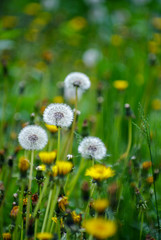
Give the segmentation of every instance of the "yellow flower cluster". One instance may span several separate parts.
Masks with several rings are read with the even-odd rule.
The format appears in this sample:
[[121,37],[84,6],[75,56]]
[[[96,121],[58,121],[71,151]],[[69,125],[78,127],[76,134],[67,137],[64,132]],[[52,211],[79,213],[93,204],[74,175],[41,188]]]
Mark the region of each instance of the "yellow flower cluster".
[[58,200],[58,204],[59,208],[63,211],[65,211],[65,208],[68,204],[68,197],[66,196],[61,196],[63,197],[59,197]]
[[39,157],[42,162],[42,163],[47,164],[52,164],[56,158],[57,152],[55,151],[48,152],[42,151],[40,152],[39,153]]
[[2,234],[3,240],[11,240],[11,234],[9,233],[4,233]]
[[71,162],[63,161],[58,161],[57,160],[56,165],[52,166],[52,172],[54,177],[59,176],[57,175],[62,176],[63,176],[69,173],[69,171],[70,173],[73,167],[73,164]]
[[76,212],[74,211],[72,211],[71,215],[74,222],[75,223],[79,223],[81,220],[82,219],[80,214],[76,214]]
[[110,167],[106,167],[106,166],[99,164],[98,164],[94,165],[95,166],[89,168],[88,170],[87,168],[85,175],[88,176],[92,177],[94,180],[101,181],[105,179],[107,179],[114,176],[115,174],[115,173]]
[[93,218],[88,220],[83,223],[83,227],[85,228],[86,232],[87,232],[94,237],[98,239],[106,239],[113,236],[116,232],[116,226],[115,222],[108,220],[102,219],[104,218]]
[[142,163],[142,167],[144,170],[148,170],[152,165],[153,164],[149,161],[146,161]]

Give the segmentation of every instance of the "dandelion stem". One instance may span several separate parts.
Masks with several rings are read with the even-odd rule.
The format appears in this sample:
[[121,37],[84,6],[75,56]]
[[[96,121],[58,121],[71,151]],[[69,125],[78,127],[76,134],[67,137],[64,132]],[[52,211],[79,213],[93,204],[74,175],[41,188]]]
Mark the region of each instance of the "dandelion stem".
[[31,152],[31,156],[30,171],[29,176],[28,191],[28,195],[27,206],[26,221],[26,230],[27,232],[29,222],[30,210],[31,192],[30,194],[31,191],[32,183],[33,167],[34,157],[34,150],[32,150]]
[[42,228],[41,232],[45,232],[44,231],[46,224],[49,210],[51,202],[52,193],[52,189],[51,188],[49,195],[47,206],[44,219]]
[[35,222],[34,235],[34,240],[36,240],[37,231],[38,225],[38,218],[36,218]]
[[37,213],[39,208],[42,201],[42,199],[44,195],[44,194],[46,191],[49,181],[49,177],[47,174],[47,178],[45,180],[43,188],[39,197],[39,199],[34,211],[33,216],[34,217],[35,217]]
[[144,221],[144,214],[142,210],[141,215],[141,221],[140,234],[140,238],[139,239],[141,240],[142,238],[143,225]]
[[62,128],[58,127],[58,138],[57,151],[57,161],[60,160],[60,133],[61,129]]

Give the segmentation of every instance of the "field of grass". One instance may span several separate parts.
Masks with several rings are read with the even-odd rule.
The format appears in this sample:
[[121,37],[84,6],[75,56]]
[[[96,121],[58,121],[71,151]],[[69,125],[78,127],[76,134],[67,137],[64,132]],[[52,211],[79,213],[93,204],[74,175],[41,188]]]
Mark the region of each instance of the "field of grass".
[[[0,15],[0,239],[9,240],[52,239],[65,240],[84,239],[95,240],[105,239],[122,240],[161,240],[161,185],[160,181],[161,161],[161,12],[161,0],[67,0],[44,0],[40,1],[22,0],[1,0]],[[56,113],[50,112],[51,122],[45,120],[45,115],[50,106],[59,108]],[[72,81],[73,86],[67,86],[66,76],[76,71]],[[36,131],[34,126],[27,130],[30,125],[41,126]],[[66,103],[70,108],[62,110]],[[82,141],[86,141],[85,145],[81,148]],[[21,137],[22,133],[26,128],[26,133]],[[40,141],[41,148],[35,141]],[[27,147],[29,141],[31,145]]]

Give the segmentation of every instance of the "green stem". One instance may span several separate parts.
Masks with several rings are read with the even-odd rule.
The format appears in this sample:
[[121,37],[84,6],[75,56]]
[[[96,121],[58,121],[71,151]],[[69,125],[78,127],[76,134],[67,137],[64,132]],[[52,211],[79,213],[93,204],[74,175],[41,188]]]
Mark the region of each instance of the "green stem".
[[141,240],[142,238],[143,225],[144,221],[144,214],[145,213],[141,212],[141,221],[140,234],[140,238],[139,239]]
[[31,195],[30,195],[32,184],[33,167],[34,163],[33,165],[34,161],[34,150],[32,150],[31,152],[31,156],[30,171],[29,176],[28,191],[28,195],[27,206],[26,221],[26,230],[27,232],[29,221],[30,211],[30,207]]
[[128,122],[128,143],[126,153],[126,159],[127,159],[131,148],[132,140],[132,122],[131,117]]
[[34,210],[33,217],[36,217],[38,211],[40,207],[41,202],[42,204],[42,199],[45,194],[49,181],[49,177],[48,174],[46,179],[45,179],[43,188],[39,197],[38,202]]
[[95,185],[97,184],[93,183],[91,189],[90,197],[87,204],[85,211],[85,218],[83,219],[86,219],[88,213],[89,207],[89,205],[91,198],[93,195],[95,187]]
[[35,222],[34,235],[34,240],[36,240],[37,233],[38,225],[38,218],[36,218]]
[[52,189],[51,188],[49,195],[49,197],[46,210],[44,219],[42,228],[41,232],[45,232],[44,231],[46,224],[49,210],[51,202],[52,193]]
[[22,240],[24,239],[23,234],[24,236],[23,231],[23,226],[24,228],[23,223],[23,219],[22,219],[21,232],[21,240]]
[[60,186],[59,185],[57,186],[55,185],[54,189],[52,191],[52,201],[49,215],[48,220],[48,222],[46,230],[48,232],[50,228],[51,223],[53,215],[56,205],[60,190]]
[[58,127],[58,138],[57,151],[57,161],[61,160],[60,159],[60,133],[61,129],[62,128]]

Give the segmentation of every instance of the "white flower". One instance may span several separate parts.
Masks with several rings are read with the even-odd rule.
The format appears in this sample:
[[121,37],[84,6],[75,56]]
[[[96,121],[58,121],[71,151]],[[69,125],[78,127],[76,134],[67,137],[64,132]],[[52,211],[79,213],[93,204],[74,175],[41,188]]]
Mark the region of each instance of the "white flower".
[[[76,92],[74,87],[69,88],[65,87],[64,90],[64,98],[68,101],[75,101],[76,97]],[[83,91],[81,90],[83,89],[78,88],[77,94],[78,100],[81,99]]]
[[101,58],[101,52],[100,54],[99,50],[92,48],[84,52],[83,56],[83,60],[84,64],[88,67],[92,67],[96,65]]
[[45,110],[43,116],[44,122],[50,125],[55,125],[59,127],[69,127],[71,124],[73,120],[73,112],[71,108],[67,105],[65,104],[61,104],[58,103],[54,104],[50,104]]
[[18,136],[18,140],[20,144],[24,149],[29,150],[40,150],[44,148],[48,141],[48,138],[45,130],[39,126],[34,125],[30,125],[25,127],[20,131],[20,132]]
[[83,156],[81,157],[88,158],[92,158],[96,160],[100,160],[106,156],[106,148],[104,144],[99,138],[95,137],[85,137],[81,142],[78,148],[78,152]]
[[72,87],[76,88],[77,87],[83,90],[88,90],[86,89],[90,88],[90,86],[91,84],[89,79],[88,76],[83,73],[77,72],[73,72],[69,74],[68,74],[64,81],[65,87],[70,88],[74,88]]

